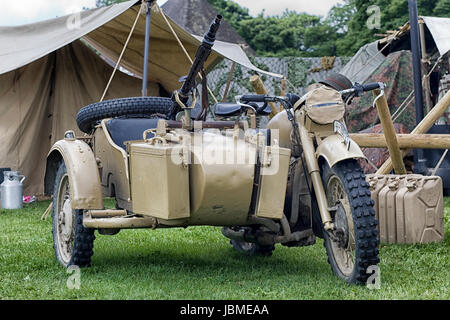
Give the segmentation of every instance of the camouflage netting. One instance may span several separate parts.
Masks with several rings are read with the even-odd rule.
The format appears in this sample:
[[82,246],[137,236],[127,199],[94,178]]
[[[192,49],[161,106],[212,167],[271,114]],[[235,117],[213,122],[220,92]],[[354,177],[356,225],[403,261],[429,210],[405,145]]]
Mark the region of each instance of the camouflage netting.
[[[387,148],[363,148],[362,151],[369,161],[361,160],[360,162],[361,166],[366,174],[373,173],[377,171],[375,167],[379,168],[389,157],[389,152]],[[406,134],[411,132],[402,124],[396,123],[395,122],[394,127],[396,133],[401,134]],[[362,131],[360,133],[383,133],[381,123],[375,126]],[[411,171],[412,164],[408,156],[404,160],[407,170]]]
[[[439,100],[442,99],[447,92],[450,91],[450,74],[447,74],[441,79],[439,89]],[[442,117],[439,118],[436,122],[437,125],[449,125],[450,123],[450,107],[449,107]]]
[[[389,104],[389,108],[392,115],[414,89],[413,84],[413,80],[412,55],[410,51],[399,51],[389,55],[384,63],[378,67],[371,77],[365,82],[384,82],[386,85],[385,93]],[[373,95],[369,93],[360,98],[356,98],[351,105],[347,107],[347,125],[350,132],[358,132],[369,128],[379,123],[379,120],[376,107],[372,109]],[[413,100],[409,105],[401,114],[395,122],[403,124],[409,132],[413,130],[415,126],[415,105]]]
[[[342,68],[351,58],[339,57],[307,58],[290,57],[281,58],[255,57],[250,59],[254,65],[264,70],[284,75],[296,88],[296,91],[291,87],[286,87],[287,92],[303,94],[307,86],[323,79],[332,72],[339,72]],[[236,65],[230,89],[226,101],[233,102],[235,96],[253,92],[253,89],[249,81],[254,72],[239,65]],[[232,63],[229,61],[223,61],[214,68],[208,75],[208,84],[213,91],[218,100],[222,100]],[[269,94],[280,94],[281,90],[281,80],[262,75],[261,77]]]

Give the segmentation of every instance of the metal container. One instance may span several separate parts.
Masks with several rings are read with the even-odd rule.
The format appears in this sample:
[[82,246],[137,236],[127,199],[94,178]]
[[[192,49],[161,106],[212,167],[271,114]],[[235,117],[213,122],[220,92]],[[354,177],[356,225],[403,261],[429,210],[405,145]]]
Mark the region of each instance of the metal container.
[[[182,148],[175,149],[179,145],[173,144],[132,143],[130,146],[131,190],[133,205],[133,212],[140,214],[168,220],[186,218],[190,217],[189,190],[189,172],[187,164],[184,163],[182,156]],[[172,155],[179,155],[178,163],[174,162],[172,156]]]
[[406,243],[410,244],[421,243],[439,242],[444,239],[443,206],[443,193],[442,180],[439,176],[405,175],[378,175],[372,174],[366,176],[367,182],[369,183],[377,218],[379,222],[378,226],[381,243]]
[[1,193],[1,207],[4,209],[21,209],[23,205],[23,181],[25,180],[25,176],[21,175],[18,171],[4,171],[4,180],[2,184],[0,189]]
[[265,146],[262,153],[262,166],[259,181],[259,187],[257,197],[255,216],[272,219],[282,219],[284,214],[284,204],[289,170],[291,150],[277,147]]

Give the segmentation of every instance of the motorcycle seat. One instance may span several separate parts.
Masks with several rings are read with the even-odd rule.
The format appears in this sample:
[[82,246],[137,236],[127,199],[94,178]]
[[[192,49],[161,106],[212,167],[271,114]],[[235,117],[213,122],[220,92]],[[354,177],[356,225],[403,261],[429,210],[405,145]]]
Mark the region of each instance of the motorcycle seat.
[[241,112],[242,109],[240,105],[233,103],[218,103],[214,105],[214,111],[215,115],[220,116],[232,116],[239,115],[242,111]]
[[[240,105],[233,103],[217,103],[214,107],[214,111],[217,116],[234,116],[238,115],[242,113],[242,108]],[[250,103],[256,110],[258,115],[266,116],[270,114],[272,111],[269,105],[268,104],[258,103]]]
[[[128,141],[139,140],[143,140],[143,132],[148,129],[156,128],[159,118],[114,118],[106,121],[106,126],[113,141],[117,145],[126,151],[126,148],[124,142]],[[152,138],[152,134],[150,132],[147,136],[148,138]]]

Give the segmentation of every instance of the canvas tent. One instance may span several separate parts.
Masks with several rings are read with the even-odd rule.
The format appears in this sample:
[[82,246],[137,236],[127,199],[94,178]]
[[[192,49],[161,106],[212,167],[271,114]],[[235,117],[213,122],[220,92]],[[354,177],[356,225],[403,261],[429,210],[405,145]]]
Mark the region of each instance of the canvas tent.
[[[22,172],[27,178],[25,182],[25,194],[41,194],[43,190],[43,181],[46,156],[52,144],[63,137],[65,130],[74,129],[79,135],[75,120],[78,109],[99,100],[114,68],[86,45],[87,43],[111,61],[116,62],[140,9],[139,1],[130,1],[116,5],[84,11],[78,16],[68,16],[28,25],[16,27],[0,27],[0,167],[8,167]],[[180,87],[179,78],[188,72],[190,64],[160,12],[157,6],[152,11],[149,68],[149,95],[158,95],[172,91]],[[139,19],[132,37],[123,57],[121,66],[132,72],[136,77],[119,72],[115,76],[105,99],[140,95],[144,45],[145,16],[142,15]],[[238,45],[218,41],[214,46],[212,54],[205,65],[207,69],[211,68],[223,58],[227,58],[261,73],[266,73],[253,66],[246,55]],[[170,24],[192,58],[200,42],[198,37],[192,35],[169,19]],[[74,27],[71,23],[74,19],[80,23]]]
[[[408,22],[394,33],[383,39],[364,45],[352,58],[340,72],[354,82],[365,83],[368,79],[382,63],[386,61],[387,56],[391,53],[403,50],[410,50],[410,42],[409,33],[410,27]],[[450,34],[448,30],[450,30],[450,18],[428,17],[420,17],[426,26],[425,31],[427,52],[431,53],[436,50],[441,57],[450,51]]]
[[[366,82],[382,82],[386,84],[385,92],[388,102],[391,114],[395,117],[395,122],[402,123],[410,132],[415,126],[415,108],[413,103],[410,103],[405,110],[396,118],[395,112],[402,103],[414,88],[412,79],[413,75],[412,60],[412,55],[410,51],[403,50],[398,52],[394,52],[385,57],[383,62],[371,73],[366,76]],[[377,109],[372,106],[373,94],[366,94],[359,98],[355,98],[350,106],[347,107],[347,114],[346,121],[349,131],[355,133],[369,128],[379,124],[379,119]]]
[[[411,93],[414,89],[413,82],[412,57],[410,49],[410,27],[408,23],[381,40],[363,46],[340,72],[354,82],[365,83],[377,81],[385,82],[387,86],[386,93],[391,113],[394,117],[394,121],[402,124],[410,131],[416,126],[414,98]],[[430,93],[437,99],[438,81],[447,67],[445,62],[438,59],[450,51],[450,18],[421,17],[420,21],[425,25],[424,32],[424,40],[427,54],[431,64],[426,71],[434,70],[429,80],[432,83]],[[347,118],[349,129],[353,132],[367,129],[378,123],[377,109],[371,108],[372,95],[366,95],[356,100],[348,110]],[[440,68],[432,69],[433,63],[438,63]],[[401,113],[396,111],[402,106],[407,106]]]
[[352,58],[344,67],[340,72],[348,78],[352,80],[352,82],[365,83],[370,76],[387,58],[382,54],[378,54],[378,41],[374,41],[374,42],[367,44],[360,48],[356,54]]

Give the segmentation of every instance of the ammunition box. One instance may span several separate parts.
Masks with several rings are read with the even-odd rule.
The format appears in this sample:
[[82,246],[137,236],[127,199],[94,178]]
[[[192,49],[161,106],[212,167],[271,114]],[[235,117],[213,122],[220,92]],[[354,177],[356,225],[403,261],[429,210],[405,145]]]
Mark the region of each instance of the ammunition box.
[[133,212],[139,214],[168,220],[173,219],[188,218],[190,214],[189,187],[189,171],[188,166],[183,157],[183,150],[181,146],[176,144],[163,144],[135,143],[129,145],[130,153],[131,190],[133,205]]

